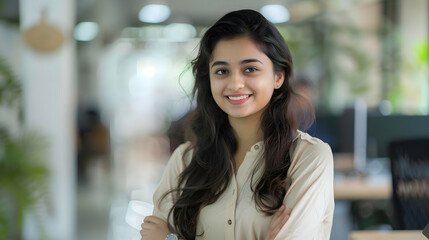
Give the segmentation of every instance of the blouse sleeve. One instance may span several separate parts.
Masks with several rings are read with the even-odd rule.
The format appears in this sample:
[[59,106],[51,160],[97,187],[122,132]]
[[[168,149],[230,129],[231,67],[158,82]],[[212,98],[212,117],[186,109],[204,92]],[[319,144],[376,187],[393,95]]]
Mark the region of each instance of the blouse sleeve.
[[[160,218],[165,221],[167,221],[168,214],[173,205],[173,194],[168,194],[164,199],[163,197],[167,192],[177,187],[178,182],[178,178],[180,174],[185,168],[185,164],[183,160],[182,161],[184,151],[185,151],[188,145],[187,143],[181,145],[174,151],[169,160],[167,164],[161,179],[160,183],[155,192],[153,197],[154,207],[153,215]],[[172,225],[171,222],[170,220],[170,225]]]
[[329,145],[315,138],[303,139],[297,143],[296,147],[291,157],[291,164],[288,174],[292,179],[292,183],[285,197],[284,202],[287,208],[292,208],[292,212],[289,219],[280,231],[275,239],[295,240],[310,239],[329,239],[331,230],[334,207],[333,182],[333,159],[332,152]]

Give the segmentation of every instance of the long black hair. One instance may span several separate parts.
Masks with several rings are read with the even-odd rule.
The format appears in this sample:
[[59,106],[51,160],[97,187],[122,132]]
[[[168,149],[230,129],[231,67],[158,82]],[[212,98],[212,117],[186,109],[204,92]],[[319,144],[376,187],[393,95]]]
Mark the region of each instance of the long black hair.
[[228,115],[218,107],[213,98],[210,87],[209,62],[216,44],[221,40],[230,39],[241,36],[247,36],[272,60],[275,73],[284,72],[285,79],[281,87],[275,90],[267,108],[262,115],[261,128],[264,134],[264,162],[257,163],[259,167],[264,166],[262,177],[258,179],[254,179],[256,168],[253,173],[251,186],[256,204],[259,210],[269,215],[273,214],[281,205],[290,183],[287,174],[290,164],[289,151],[300,122],[299,118],[303,116],[302,109],[310,109],[294,99],[295,95],[291,87],[291,79],[293,75],[293,66],[292,59],[289,49],[277,28],[259,13],[253,10],[240,10],[226,14],[207,30],[201,40],[198,55],[192,62],[195,83],[192,95],[196,98],[197,105],[189,120],[188,128],[191,144],[184,154],[188,154],[192,149],[192,160],[185,170],[179,176],[178,188],[171,190],[166,194],[176,194],[176,200],[169,214],[169,218],[173,215],[174,226],[180,235],[186,239],[194,239],[197,235],[196,228],[200,211],[203,207],[214,203],[225,190],[229,184],[234,171],[231,164],[233,157],[237,150],[237,141],[228,120]]

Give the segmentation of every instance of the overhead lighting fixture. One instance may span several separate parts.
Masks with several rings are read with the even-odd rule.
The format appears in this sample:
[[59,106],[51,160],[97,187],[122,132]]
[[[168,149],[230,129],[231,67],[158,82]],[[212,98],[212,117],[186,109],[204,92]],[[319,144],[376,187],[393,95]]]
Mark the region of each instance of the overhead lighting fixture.
[[138,16],[140,21],[150,23],[159,23],[163,22],[169,18],[170,14],[170,10],[168,6],[160,4],[148,4],[141,9]]
[[260,11],[270,22],[275,23],[280,23],[287,22],[290,18],[290,14],[287,8],[282,5],[266,5],[262,7]]
[[81,23],[77,24],[74,30],[74,38],[78,41],[92,41],[98,34],[98,24],[94,22],[79,22]]

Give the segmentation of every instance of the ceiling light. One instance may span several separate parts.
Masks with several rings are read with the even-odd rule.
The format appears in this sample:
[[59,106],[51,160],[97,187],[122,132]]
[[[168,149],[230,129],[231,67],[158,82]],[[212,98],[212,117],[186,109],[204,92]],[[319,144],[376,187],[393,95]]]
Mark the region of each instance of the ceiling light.
[[138,16],[140,21],[150,23],[160,23],[168,19],[170,15],[170,10],[168,6],[159,4],[148,4],[141,9]]
[[79,22],[81,23],[77,24],[74,30],[74,38],[79,41],[91,41],[97,36],[98,32],[98,24],[94,22]]
[[270,22],[275,23],[280,23],[287,22],[290,18],[290,14],[288,10],[288,9],[281,5],[266,5],[262,7],[260,11]]

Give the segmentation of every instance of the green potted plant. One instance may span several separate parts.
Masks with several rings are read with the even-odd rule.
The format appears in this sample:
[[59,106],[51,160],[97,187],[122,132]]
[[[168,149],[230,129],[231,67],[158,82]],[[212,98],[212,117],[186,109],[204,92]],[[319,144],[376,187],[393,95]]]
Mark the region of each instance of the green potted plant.
[[22,93],[21,86],[5,60],[0,57],[0,167],[0,239],[21,239],[22,227],[25,213],[36,209],[37,204],[43,203],[47,196],[47,187],[49,174],[47,169],[43,163],[44,155],[47,145],[41,136],[35,132],[28,131],[24,129],[21,101]]

